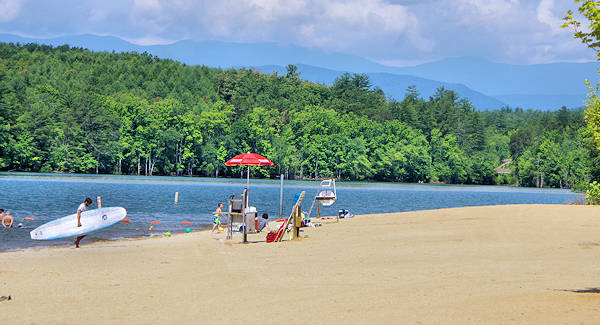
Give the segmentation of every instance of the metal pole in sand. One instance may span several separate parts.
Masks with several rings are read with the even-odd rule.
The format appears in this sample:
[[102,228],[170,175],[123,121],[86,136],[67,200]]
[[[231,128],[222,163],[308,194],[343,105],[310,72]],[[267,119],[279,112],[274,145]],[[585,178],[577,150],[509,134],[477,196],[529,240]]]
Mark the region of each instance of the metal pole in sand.
[[283,216],[283,186],[284,176],[282,173],[280,176],[280,203],[279,214],[279,218],[282,218]]
[[101,197],[99,196],[97,196],[97,202],[98,208],[102,208],[101,199]]
[[174,204],[178,204],[178,192],[175,192]]
[[[243,208],[242,210],[243,230],[243,243],[247,243],[247,231],[246,208]],[[243,203],[244,207],[247,207],[248,205],[248,190],[246,189],[244,189],[243,198]]]

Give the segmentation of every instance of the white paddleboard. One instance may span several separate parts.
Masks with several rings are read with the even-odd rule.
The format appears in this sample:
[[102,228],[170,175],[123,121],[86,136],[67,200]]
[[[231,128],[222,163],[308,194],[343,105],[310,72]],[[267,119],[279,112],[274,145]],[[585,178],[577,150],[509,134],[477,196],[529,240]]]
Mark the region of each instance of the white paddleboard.
[[77,227],[77,214],[70,215],[54,220],[42,225],[30,232],[31,238],[35,240],[52,240],[65,238],[84,235],[96,231],[106,228],[119,222],[125,218],[127,214],[126,209],[121,207],[109,207],[85,211],[81,213],[81,227]]

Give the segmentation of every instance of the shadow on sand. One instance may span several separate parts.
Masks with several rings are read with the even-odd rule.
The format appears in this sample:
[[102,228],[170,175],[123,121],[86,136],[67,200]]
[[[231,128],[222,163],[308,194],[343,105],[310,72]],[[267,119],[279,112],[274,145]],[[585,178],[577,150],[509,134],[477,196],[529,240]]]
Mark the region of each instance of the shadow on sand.
[[560,291],[563,291],[577,293],[600,293],[600,287],[588,287],[590,288],[580,289],[560,289]]

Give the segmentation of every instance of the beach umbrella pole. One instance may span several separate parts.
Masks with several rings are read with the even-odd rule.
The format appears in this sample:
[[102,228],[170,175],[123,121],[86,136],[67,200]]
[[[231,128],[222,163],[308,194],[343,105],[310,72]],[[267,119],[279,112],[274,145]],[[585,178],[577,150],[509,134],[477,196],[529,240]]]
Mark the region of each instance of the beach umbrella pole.
[[[247,184],[246,189],[250,190],[249,189],[249,175],[250,165],[248,165],[247,168]],[[248,201],[247,199],[246,201],[246,205],[245,207],[247,208],[249,206]]]
[[[241,154],[234,157],[225,162],[225,166],[236,166],[247,165],[247,182],[246,187],[244,190],[244,196],[243,209],[242,213],[243,217],[244,230],[243,234],[244,238],[244,242],[247,242],[247,230],[246,215],[249,204],[248,196],[250,175],[250,165],[269,166],[276,166],[273,162],[263,156],[254,153],[246,152],[248,153]],[[253,212],[253,215],[256,215],[256,212]],[[241,172],[243,175],[243,168]]]

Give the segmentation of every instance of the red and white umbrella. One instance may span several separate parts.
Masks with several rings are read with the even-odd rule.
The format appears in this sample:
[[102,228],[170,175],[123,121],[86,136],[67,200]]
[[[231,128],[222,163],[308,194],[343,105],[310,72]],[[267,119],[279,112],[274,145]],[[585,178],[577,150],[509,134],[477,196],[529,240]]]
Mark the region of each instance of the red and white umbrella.
[[238,155],[225,162],[225,166],[235,166],[246,165],[248,166],[247,173],[247,188],[249,188],[249,170],[251,165],[258,166],[277,166],[267,158],[261,155],[253,153],[248,152],[243,154]]

